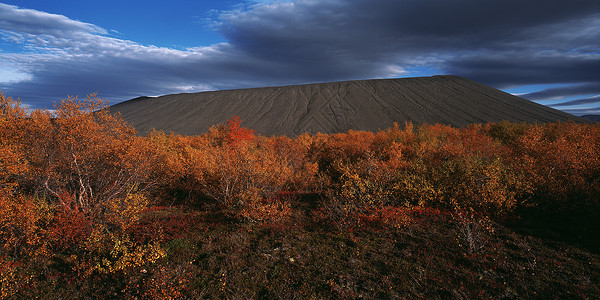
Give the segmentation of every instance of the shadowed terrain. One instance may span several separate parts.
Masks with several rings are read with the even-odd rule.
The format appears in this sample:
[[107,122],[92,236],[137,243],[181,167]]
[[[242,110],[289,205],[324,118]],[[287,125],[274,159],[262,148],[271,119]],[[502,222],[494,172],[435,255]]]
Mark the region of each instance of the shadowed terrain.
[[142,137],[108,110],[98,110],[105,102],[93,95],[81,101],[72,97],[58,104],[55,110],[31,109],[0,93],[0,299],[291,299],[416,299],[598,299],[600,288],[600,124],[567,122],[536,124],[502,122],[459,128],[442,125],[395,126],[379,132],[361,131],[333,134],[301,135],[295,138],[255,136],[235,118],[202,135],[186,136],[156,132]]
[[600,115],[584,115],[580,117],[594,122],[600,122]]
[[337,133],[352,130],[375,131],[391,127],[395,121],[401,124],[410,121],[417,124],[427,123],[432,124],[438,123],[461,127],[474,123],[495,122],[505,120],[516,122],[551,122],[572,120],[584,121],[577,117],[521,98],[458,76],[435,76],[414,78],[363,80],[302,85],[231,90],[169,95],[154,98],[141,97],[111,106],[111,111],[118,112],[142,134],[155,129],[187,135],[203,134],[213,125],[223,123],[237,114],[243,121],[243,126],[250,128],[263,135],[282,135],[295,136],[305,132]]

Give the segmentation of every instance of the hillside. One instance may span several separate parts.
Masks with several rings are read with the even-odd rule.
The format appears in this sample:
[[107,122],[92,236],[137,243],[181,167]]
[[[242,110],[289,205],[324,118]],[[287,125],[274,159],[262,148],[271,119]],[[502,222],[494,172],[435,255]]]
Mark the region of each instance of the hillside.
[[580,117],[594,122],[600,122],[600,115],[583,115]]
[[258,88],[169,95],[154,98],[141,97],[111,106],[111,111],[120,112],[125,120],[131,123],[143,134],[155,128],[164,131],[187,135],[205,133],[211,125],[223,123],[237,114],[243,121],[243,125],[263,135],[283,135],[294,136],[306,132],[338,133],[353,130],[377,131],[392,126],[394,122],[403,123],[409,121],[418,124],[426,123],[433,124],[438,123],[460,127],[473,123],[494,122],[504,120],[520,122],[550,122],[582,119],[560,111],[529,101],[473,81],[456,76],[435,76],[431,77],[365,80],[325,83],[291,86]]
[[142,137],[107,110],[97,110],[104,102],[96,97],[63,100],[56,110],[24,110],[19,101],[0,96],[0,299],[414,299],[596,299],[600,292],[600,239],[600,124],[568,123],[533,124],[502,122],[458,128],[441,125],[395,126],[379,132],[352,131],[348,133],[269,137],[254,135],[235,118],[203,135],[187,136],[157,132]]

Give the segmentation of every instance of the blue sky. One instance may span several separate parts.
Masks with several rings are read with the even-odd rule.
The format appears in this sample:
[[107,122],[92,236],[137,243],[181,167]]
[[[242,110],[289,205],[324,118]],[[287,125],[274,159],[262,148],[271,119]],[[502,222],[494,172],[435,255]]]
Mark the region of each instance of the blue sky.
[[51,107],[54,102],[73,94],[82,97],[94,92],[112,104],[140,96],[152,96],[174,93],[360,79],[405,77],[453,74],[468,78],[574,114],[600,114],[600,0],[547,0],[541,5],[537,0],[402,0],[323,0],[267,1],[237,0],[203,1],[193,0],[147,1],[54,1],[40,0],[0,1],[0,91],[33,107]]

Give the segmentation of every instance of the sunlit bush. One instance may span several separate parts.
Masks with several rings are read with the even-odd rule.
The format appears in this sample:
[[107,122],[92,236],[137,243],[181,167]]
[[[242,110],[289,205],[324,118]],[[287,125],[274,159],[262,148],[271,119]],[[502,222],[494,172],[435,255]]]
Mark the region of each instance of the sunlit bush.
[[[529,211],[556,216],[570,216],[587,222],[600,211],[600,128],[596,125],[567,123],[545,124],[519,124],[504,122],[493,124],[475,124],[460,129],[442,125],[397,125],[378,133],[358,131],[334,134],[303,134],[297,137],[263,137],[242,126],[238,117],[196,136],[183,136],[155,131],[144,137],[135,135],[133,128],[106,110],[104,102],[92,96],[83,101],[70,98],[57,105],[54,110],[26,110],[19,102],[0,94],[0,297],[27,297],[29,287],[65,292],[60,285],[84,295],[107,289],[115,296],[138,298],[168,297],[192,295],[185,285],[193,272],[195,258],[186,257],[186,266],[161,264],[172,258],[172,244],[179,240],[194,246],[213,243],[211,235],[189,238],[190,227],[207,220],[208,227],[233,221],[243,228],[287,228],[299,219],[317,220],[318,224],[337,227],[340,232],[351,232],[364,227],[411,234],[424,216],[451,215],[460,251],[468,255],[485,255],[485,249],[492,248],[494,225],[516,212]],[[165,211],[174,204],[187,204],[193,212],[174,216]],[[155,218],[139,219],[153,210]],[[298,213],[298,206],[311,211]],[[148,208],[153,203],[165,206]],[[287,263],[297,265],[289,256]]]

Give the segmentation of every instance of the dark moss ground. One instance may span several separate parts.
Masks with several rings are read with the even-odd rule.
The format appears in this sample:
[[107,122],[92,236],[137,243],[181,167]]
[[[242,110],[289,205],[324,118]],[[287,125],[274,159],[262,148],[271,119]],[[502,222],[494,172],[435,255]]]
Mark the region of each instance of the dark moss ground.
[[[290,220],[263,224],[242,222],[202,210],[180,207],[161,209],[147,214],[142,223],[153,228],[161,228],[166,235],[163,246],[167,249],[168,256],[155,269],[166,266],[174,276],[184,279],[177,287],[182,296],[193,298],[201,297],[238,299],[243,298],[447,298],[596,298],[600,293],[600,256],[589,251],[566,243],[515,232],[515,219],[511,228],[493,222],[485,224],[459,218],[451,213],[432,209],[415,209],[407,212],[408,218],[400,226],[364,221],[359,225],[335,226],[329,223],[322,209],[299,201],[294,207],[294,215]],[[150,271],[139,278],[153,276]]]

